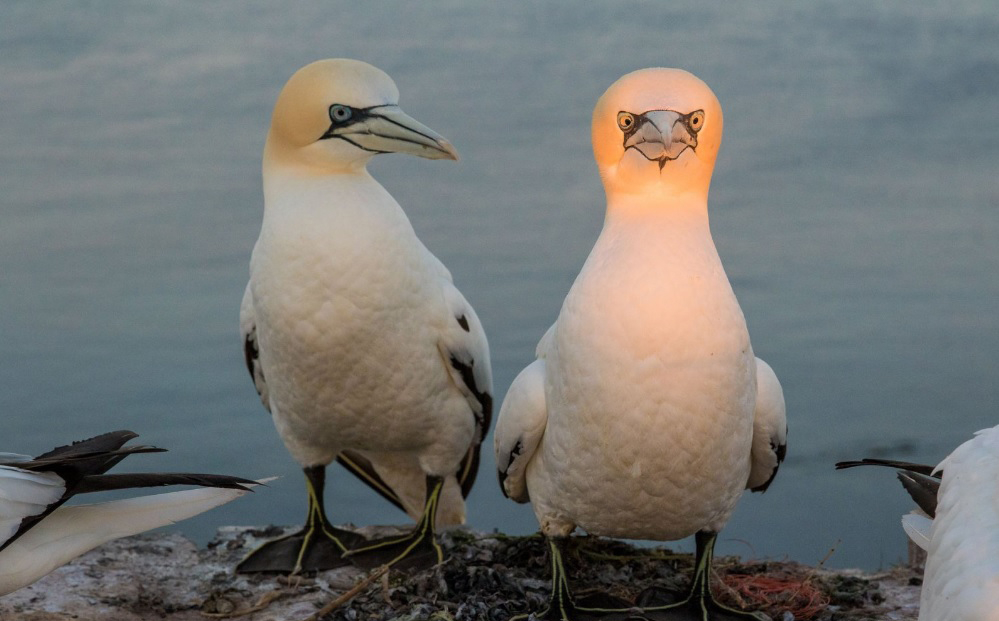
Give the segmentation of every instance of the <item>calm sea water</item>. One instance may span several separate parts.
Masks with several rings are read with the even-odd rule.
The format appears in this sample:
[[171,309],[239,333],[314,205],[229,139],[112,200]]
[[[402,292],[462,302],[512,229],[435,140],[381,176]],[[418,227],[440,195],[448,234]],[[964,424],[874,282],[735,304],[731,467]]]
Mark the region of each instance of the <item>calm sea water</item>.
[[[283,478],[264,491],[178,527],[203,542],[219,524],[300,523],[304,513],[304,484],[259,403],[242,363],[236,316],[262,211],[258,161],[275,96],[291,72],[317,58],[345,56],[368,60],[396,78],[405,110],[452,140],[463,157],[458,164],[394,156],[376,158],[372,171],[405,207],[423,240],[449,267],[489,331],[498,398],[533,354],[599,231],[605,204],[589,148],[589,117],[596,98],[623,72],[659,64],[687,68],[710,83],[725,107],[726,134],[711,193],[712,231],[749,323],[755,350],[773,365],[783,383],[791,420],[788,458],[770,493],[745,498],[722,536],[720,552],[816,562],[834,548],[829,565],[877,568],[903,558],[905,546],[898,518],[911,507],[890,472],[833,472],[835,460],[878,454],[935,463],[975,430],[999,423],[999,250],[999,44],[999,15],[989,2],[910,3],[694,3],[364,3],[178,2],[140,5],[6,1],[0,10],[0,223],[0,449],[31,453],[106,430],[129,427],[170,453],[133,458],[132,469],[191,469]],[[524,534],[537,528],[531,510],[501,498],[488,457],[470,501],[469,522],[476,527]],[[404,516],[342,472],[334,473],[328,504],[335,521],[402,523]]]

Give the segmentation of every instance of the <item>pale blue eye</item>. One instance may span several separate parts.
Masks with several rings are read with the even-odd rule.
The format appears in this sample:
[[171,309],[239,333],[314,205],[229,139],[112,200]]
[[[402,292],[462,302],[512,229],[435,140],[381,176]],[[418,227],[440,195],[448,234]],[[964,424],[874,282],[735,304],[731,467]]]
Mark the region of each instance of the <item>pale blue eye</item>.
[[337,123],[343,123],[350,119],[353,113],[352,109],[347,106],[339,104],[330,105],[329,115],[332,122]]

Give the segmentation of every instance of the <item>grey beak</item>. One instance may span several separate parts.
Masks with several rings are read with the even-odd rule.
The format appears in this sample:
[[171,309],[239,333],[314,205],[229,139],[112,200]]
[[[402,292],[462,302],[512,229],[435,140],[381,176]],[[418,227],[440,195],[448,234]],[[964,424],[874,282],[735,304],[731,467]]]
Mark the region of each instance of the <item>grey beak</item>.
[[364,119],[341,128],[331,130],[325,137],[338,137],[348,141],[366,150],[378,153],[403,153],[431,159],[443,159],[458,160],[457,152],[450,142],[434,131],[406,114],[397,105],[373,107]]

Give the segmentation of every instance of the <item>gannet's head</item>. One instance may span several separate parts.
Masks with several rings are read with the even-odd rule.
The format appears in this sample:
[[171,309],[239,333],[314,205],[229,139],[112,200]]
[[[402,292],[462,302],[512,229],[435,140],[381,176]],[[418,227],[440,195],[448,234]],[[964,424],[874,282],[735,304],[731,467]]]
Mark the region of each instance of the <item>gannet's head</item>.
[[676,194],[694,192],[706,194],[722,135],[723,119],[720,104],[708,86],[694,75],[680,69],[650,68],[628,73],[610,86],[597,102],[592,119],[592,135],[595,158],[608,195],[661,193]]
[[265,166],[287,164],[305,167],[318,172],[353,170],[363,167],[372,156],[381,153],[406,153],[432,159],[457,159],[457,153],[451,144],[437,133],[403,113],[398,104],[399,92],[392,79],[384,72],[364,62],[348,59],[329,59],[314,62],[297,71],[284,86],[275,105],[265,151]]

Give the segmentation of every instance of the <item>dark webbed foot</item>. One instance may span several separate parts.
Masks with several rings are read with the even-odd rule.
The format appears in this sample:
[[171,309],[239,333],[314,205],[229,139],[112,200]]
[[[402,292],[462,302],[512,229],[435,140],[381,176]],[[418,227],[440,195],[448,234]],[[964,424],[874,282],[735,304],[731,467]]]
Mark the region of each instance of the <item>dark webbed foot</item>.
[[443,561],[443,551],[437,543],[433,531],[418,524],[412,532],[406,535],[367,540],[347,552],[344,556],[345,561],[363,569],[370,569],[389,564],[395,569],[420,571],[432,567]]
[[413,530],[407,535],[368,540],[344,553],[344,558],[363,569],[370,569],[384,565],[391,565],[394,569],[413,570],[423,570],[443,562],[443,551],[437,541],[434,527],[440,495],[443,485],[443,478],[427,476],[427,498],[423,514]]
[[351,561],[344,558],[345,551],[353,546],[361,545],[366,539],[356,533],[331,526],[325,514],[323,504],[324,466],[305,468],[309,505],[306,523],[302,530],[265,543],[251,553],[237,565],[236,572],[243,573],[270,572],[295,574],[310,571],[319,571],[350,565]]
[[241,573],[273,572],[278,573],[298,573],[310,571],[321,571],[351,564],[351,561],[343,557],[344,549],[350,545],[357,545],[364,541],[364,538],[352,532],[334,528],[326,529],[307,526],[302,530],[265,543],[251,553],[237,565],[236,571]]
[[[639,611],[631,606],[629,602],[605,593],[597,592],[575,599],[570,591],[562,553],[562,548],[566,538],[548,538],[552,577],[552,592],[547,609],[535,615],[538,620],[553,621],[626,621],[633,618],[634,614]],[[530,613],[511,617],[511,621],[529,619]]]
[[718,603],[710,596],[703,599],[691,597],[677,601],[677,595],[659,587],[651,587],[641,593],[636,600],[636,605],[642,612],[633,618],[645,621],[770,621],[770,617],[761,613],[736,610]]
[[636,606],[642,610],[632,618],[648,621],[770,621],[770,617],[762,613],[737,610],[718,603],[710,593],[709,582],[716,533],[699,532],[696,536],[697,549],[694,575],[690,591],[685,597],[659,587],[651,587],[641,592],[636,600]]

